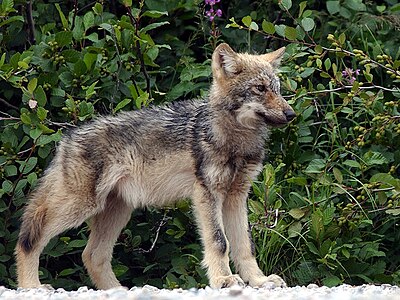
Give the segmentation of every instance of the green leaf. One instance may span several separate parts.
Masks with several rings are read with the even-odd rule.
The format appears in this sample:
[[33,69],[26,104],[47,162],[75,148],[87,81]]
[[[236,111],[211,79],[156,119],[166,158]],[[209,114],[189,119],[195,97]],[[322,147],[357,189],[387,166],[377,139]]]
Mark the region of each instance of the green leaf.
[[289,238],[292,238],[297,236],[301,234],[302,226],[301,222],[295,222],[289,226],[288,230],[288,234]]
[[17,169],[15,165],[8,165],[4,166],[4,173],[6,177],[9,177],[17,175]]
[[98,15],[101,15],[103,12],[103,6],[99,3],[97,2],[92,9],[93,9],[94,13]]
[[42,130],[43,133],[46,134],[54,133],[54,130],[47,127],[47,126],[43,124],[39,124],[37,125],[40,130]]
[[38,107],[37,110],[37,114],[38,118],[42,121],[46,119],[48,111],[47,109],[46,111],[46,109],[42,107]]
[[268,163],[268,164],[265,165],[263,174],[264,176],[264,180],[265,187],[270,188],[274,185],[275,181],[275,171],[272,165]]
[[300,3],[299,6],[299,18],[301,17],[305,8],[307,4],[307,1],[304,1]]
[[72,31],[73,37],[75,40],[80,41],[84,36],[84,30],[83,21],[81,16],[76,16],[75,21],[74,27]]
[[133,6],[132,5],[132,0],[124,0],[122,1],[124,6],[129,7]]
[[331,61],[329,57],[324,61],[324,64],[326,71],[330,71],[329,70],[331,67]]
[[363,157],[363,160],[367,166],[379,165],[387,163],[388,161],[382,154],[378,152],[369,151],[365,153]]
[[[284,37],[285,37],[285,31],[286,25],[282,24],[278,25],[274,25],[276,33],[281,36]],[[297,33],[296,34],[297,36]]]
[[76,269],[68,268],[63,270],[59,273],[59,275],[60,277],[67,276],[74,274],[77,270]]
[[290,40],[296,40],[297,38],[297,32],[296,28],[290,27],[291,26],[286,26],[284,31],[285,37],[289,39]]
[[343,162],[343,164],[348,166],[350,167],[354,167],[360,169],[361,169],[361,166],[357,161],[353,160],[347,160]]
[[24,113],[23,112],[20,116],[21,121],[25,124],[30,125],[32,121],[31,120],[30,116],[28,114]]
[[271,35],[275,33],[275,28],[274,24],[265,20],[263,20],[262,24],[262,28],[265,33],[270,34],[271,34]]
[[97,93],[95,92],[96,84],[99,82],[97,81],[96,81],[93,83],[88,87],[82,87],[84,91],[85,90],[86,90],[85,97],[87,99],[91,98],[91,97]]
[[344,45],[346,38],[346,37],[345,33],[342,33],[340,34],[338,39],[340,44],[343,45]]
[[400,214],[400,208],[397,208],[393,209],[388,209],[384,212],[387,214],[395,216],[399,216]]
[[[78,77],[85,74],[87,72],[87,68],[86,65],[83,60],[78,60],[74,65],[74,74],[77,78]],[[62,74],[66,73],[68,72],[64,72]],[[72,78],[71,79],[72,81]]]
[[340,184],[343,182],[343,176],[340,170],[336,168],[333,168],[333,174],[337,182]]
[[146,103],[149,98],[149,93],[146,92],[140,95],[140,96],[136,98],[135,103],[135,104],[137,108],[141,108],[142,106],[146,104]]
[[68,22],[58,3],[56,3],[55,6],[58,12],[64,29],[68,29]]
[[288,212],[294,219],[299,220],[305,215],[305,211],[301,210],[303,209],[298,208],[294,208],[292,209]]
[[330,207],[326,207],[322,212],[323,216],[323,222],[325,226],[330,224],[333,219],[335,211],[335,207],[333,206],[328,206]]
[[345,6],[350,9],[354,11],[359,12],[366,11],[366,6],[363,2],[363,0],[345,0],[344,3]]
[[249,28],[252,30],[258,31],[259,29],[258,24],[256,24],[256,23],[252,21]]
[[94,62],[96,62],[98,55],[99,54],[91,53],[86,53],[84,56],[83,60],[86,66],[87,70],[90,70]]
[[152,23],[144,27],[140,30],[141,33],[145,33],[149,31],[165,25],[167,24],[171,24],[167,21],[163,21],[163,22]]
[[23,174],[27,174],[33,170],[37,164],[37,157],[30,157],[28,160],[24,161],[16,161],[20,164],[19,171]]
[[21,16],[12,16],[8,18],[2,22],[0,22],[0,28],[5,25],[10,23],[18,21],[18,22],[22,22],[23,23],[25,21],[23,17]]
[[31,172],[33,173],[28,174],[27,179],[28,183],[32,186],[34,186],[36,183],[38,178],[36,173],[35,172]]
[[37,102],[39,106],[40,107],[44,107],[47,101],[47,98],[45,93],[41,85],[37,87],[34,93],[34,98]]
[[31,129],[29,133],[29,136],[34,140],[35,140],[42,134],[42,130],[38,129],[40,128],[34,128],[36,129]]
[[317,45],[314,49],[317,54],[322,54],[323,53],[323,49],[321,45]]
[[0,59],[0,69],[4,64],[6,56],[6,53],[3,53]]
[[1,4],[1,11],[5,13],[6,13],[10,12],[13,8],[14,4],[14,1],[12,0],[3,0]]
[[127,98],[123,100],[117,104],[117,105],[113,111],[115,113],[117,112],[127,105],[133,100],[129,98]]
[[150,11],[145,11],[142,15],[142,16],[146,16],[152,18],[158,18],[162,16],[168,16],[168,12],[167,11],[163,11],[149,10]]
[[323,222],[323,216],[321,211],[319,210],[321,209],[317,209],[311,216],[311,220],[310,233],[311,233],[314,240],[318,240],[322,237],[324,229]]
[[326,165],[326,161],[323,159],[313,159],[304,171],[306,173],[312,174],[316,173],[320,173],[325,169]]
[[86,13],[83,18],[83,23],[85,30],[86,31],[93,26],[94,26],[94,16],[93,12],[90,11]]
[[301,24],[304,30],[308,32],[309,31],[310,31],[314,28],[315,24],[314,20],[310,18],[304,18],[301,22]]
[[339,12],[340,10],[340,1],[327,1],[326,3],[328,12],[332,15],[333,15]]
[[116,277],[119,277],[126,273],[129,269],[128,267],[120,264],[113,266],[113,268],[112,268],[114,273]]
[[4,180],[2,184],[2,189],[5,193],[9,194],[8,193],[12,192],[13,188],[13,186],[12,182],[8,180]]
[[280,0],[280,2],[279,2],[282,7],[287,10],[289,10],[292,6],[292,1],[290,0]]
[[73,36],[72,32],[68,31],[61,31],[57,33],[56,33],[55,37],[55,41],[57,42],[60,47],[63,47],[70,44],[72,41]]
[[338,277],[334,275],[329,275],[329,276],[323,279],[322,278],[323,285],[329,287],[333,287],[341,284],[342,282],[339,277]]
[[68,247],[73,248],[81,248],[85,246],[86,246],[87,242],[86,240],[72,240],[72,241],[68,243]]
[[29,82],[27,86],[27,88],[30,94],[34,94],[33,93],[37,86],[38,79],[36,78],[32,78]]
[[243,24],[247,27],[250,27],[251,21],[252,23],[252,18],[250,16],[246,16],[242,18],[242,20]]

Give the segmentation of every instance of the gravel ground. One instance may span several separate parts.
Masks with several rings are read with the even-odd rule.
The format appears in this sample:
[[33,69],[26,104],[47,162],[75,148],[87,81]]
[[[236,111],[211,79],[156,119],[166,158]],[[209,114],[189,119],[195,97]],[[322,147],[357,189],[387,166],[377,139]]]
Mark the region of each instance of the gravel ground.
[[160,300],[184,300],[188,299],[227,300],[239,299],[248,300],[259,300],[263,299],[274,300],[315,300],[319,299],[328,300],[400,300],[400,287],[396,286],[386,285],[377,286],[373,285],[352,286],[348,285],[342,285],[334,288],[320,287],[312,284],[306,287],[295,287],[270,289],[266,288],[260,289],[256,289],[249,287],[240,287],[236,286],[224,289],[212,289],[208,287],[201,289],[192,289],[188,290],[178,289],[171,290],[161,289],[151,286],[146,286],[139,288],[135,287],[129,290],[123,288],[100,291],[82,287],[75,291],[66,291],[63,289],[52,290],[42,289],[21,289],[13,290],[0,286],[0,300],[37,299],[53,300],[78,299],[124,299],[147,300],[151,299]]

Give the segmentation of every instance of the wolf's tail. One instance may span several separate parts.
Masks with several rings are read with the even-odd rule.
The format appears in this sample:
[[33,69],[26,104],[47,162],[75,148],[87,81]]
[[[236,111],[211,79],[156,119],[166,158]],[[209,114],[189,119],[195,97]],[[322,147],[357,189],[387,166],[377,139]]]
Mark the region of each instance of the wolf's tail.
[[29,253],[33,249],[40,238],[42,233],[43,227],[45,223],[47,210],[47,205],[42,201],[36,199],[30,202],[26,208],[23,214],[21,227],[19,235],[18,243],[22,249],[25,253]]

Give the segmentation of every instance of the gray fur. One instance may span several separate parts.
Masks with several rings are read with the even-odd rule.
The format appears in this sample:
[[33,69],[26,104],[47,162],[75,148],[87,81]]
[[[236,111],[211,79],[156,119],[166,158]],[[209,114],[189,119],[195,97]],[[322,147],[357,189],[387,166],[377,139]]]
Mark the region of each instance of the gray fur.
[[[258,267],[254,255],[254,247],[249,237],[246,202],[251,180],[255,178],[262,167],[265,140],[270,126],[284,125],[293,119],[294,112],[279,93],[279,82],[274,70],[284,52],[282,49],[262,56],[235,53],[227,44],[221,44],[214,52],[212,65],[214,78],[209,97],[205,99],[177,102],[162,106],[121,113],[116,116],[101,117],[65,135],[58,148],[55,158],[45,173],[37,189],[33,192],[23,217],[20,235],[16,250],[18,283],[22,287],[36,287],[40,285],[37,271],[40,253],[51,238],[69,228],[78,226],[87,219],[91,218],[90,226],[91,232],[88,244],[82,255],[84,263],[95,285],[99,288],[108,288],[120,285],[111,268],[112,248],[120,232],[127,222],[133,209],[148,206],[162,207],[183,198],[192,198],[194,210],[204,248],[204,264],[212,287],[223,287],[246,282],[253,286],[261,286],[271,282],[279,286],[285,286],[284,281],[277,275],[264,276]],[[239,275],[232,274],[229,264],[229,252]]]

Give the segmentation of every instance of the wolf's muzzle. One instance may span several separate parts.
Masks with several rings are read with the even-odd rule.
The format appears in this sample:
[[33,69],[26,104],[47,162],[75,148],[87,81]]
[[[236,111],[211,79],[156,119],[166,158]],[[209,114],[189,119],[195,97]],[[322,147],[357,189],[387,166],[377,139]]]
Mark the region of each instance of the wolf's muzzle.
[[296,113],[291,109],[287,110],[285,110],[284,113],[286,117],[287,121],[288,122],[292,121],[296,116]]

